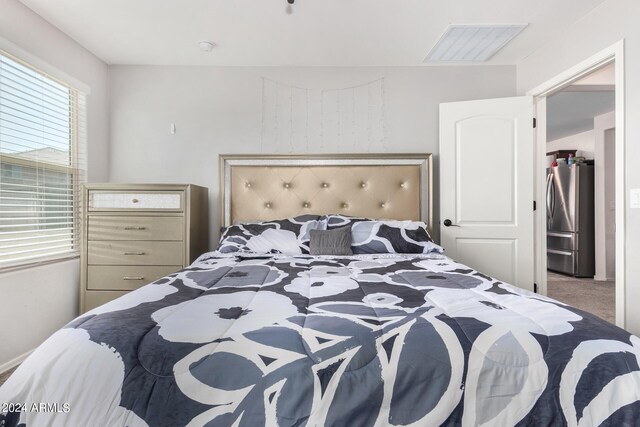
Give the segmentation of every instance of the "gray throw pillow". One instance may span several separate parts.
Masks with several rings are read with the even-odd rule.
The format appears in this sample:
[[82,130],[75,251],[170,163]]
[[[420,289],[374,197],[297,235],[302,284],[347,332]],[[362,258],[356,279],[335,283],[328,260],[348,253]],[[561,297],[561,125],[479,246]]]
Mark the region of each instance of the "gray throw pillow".
[[311,255],[352,255],[351,245],[352,241],[351,232],[351,226],[347,226],[331,230],[310,230],[310,241],[309,243]]

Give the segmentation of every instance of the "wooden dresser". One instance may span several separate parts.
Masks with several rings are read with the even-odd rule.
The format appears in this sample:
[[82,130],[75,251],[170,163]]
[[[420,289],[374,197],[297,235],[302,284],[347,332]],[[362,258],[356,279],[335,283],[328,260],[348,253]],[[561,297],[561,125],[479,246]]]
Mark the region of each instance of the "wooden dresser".
[[85,184],[82,193],[83,218],[82,227],[80,313],[83,313],[129,292],[185,267],[208,249],[208,192],[206,188],[193,185],[136,184]]

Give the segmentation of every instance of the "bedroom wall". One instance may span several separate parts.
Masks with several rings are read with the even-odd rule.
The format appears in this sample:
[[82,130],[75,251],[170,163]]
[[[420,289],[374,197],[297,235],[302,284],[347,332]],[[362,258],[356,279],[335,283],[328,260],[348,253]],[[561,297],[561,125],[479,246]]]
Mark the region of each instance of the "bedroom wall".
[[[353,152],[379,151],[400,152],[430,152],[435,154],[435,197],[437,201],[438,105],[443,102],[510,96],[515,95],[515,70],[513,66],[460,67],[334,68],[328,67],[300,68],[125,66],[111,66],[110,71],[110,124],[111,148],[110,179],[115,182],[171,182],[194,183],[208,187],[211,206],[211,242],[217,242],[218,234],[218,154],[222,153]],[[340,141],[325,137],[328,132],[319,116],[323,114],[314,95],[324,89],[343,88],[377,80],[384,76],[384,130],[387,142],[371,144],[355,141],[342,133]],[[307,138],[295,138],[276,144],[268,134],[264,139],[263,96],[262,78],[301,88],[310,88],[309,117],[297,117],[294,124],[285,120],[284,124],[298,129],[302,127]],[[176,135],[169,134],[170,123],[176,124]],[[438,206],[436,201],[434,213],[437,221]],[[349,90],[343,96],[350,96]]]
[[[102,181],[108,178],[108,77],[107,65],[56,28],[16,0],[0,0],[0,38],[5,49],[9,46],[33,56],[56,69],[89,86],[91,93],[88,99],[88,178],[93,181]],[[33,349],[52,333],[77,315],[79,280],[79,263],[78,258],[62,262],[0,274],[0,326],[0,372],[9,367],[23,355]]]
[[606,0],[573,25],[567,27],[562,35],[550,41],[540,49],[517,64],[518,93],[522,94],[605,48],[624,38],[625,42],[625,138],[625,217],[626,221],[625,240],[626,244],[625,265],[626,287],[625,291],[626,311],[626,329],[635,334],[640,334],[640,311],[634,308],[634,303],[640,299],[640,263],[634,261],[640,258],[640,209],[631,209],[629,202],[630,188],[640,188],[640,169],[635,165],[640,157],[640,122],[636,119],[640,114],[640,28],[637,24],[637,18],[640,14],[640,3],[636,0]]
[[588,159],[594,159],[594,153],[595,139],[594,130],[583,132],[554,140],[552,141],[548,141],[546,148],[548,152],[559,150],[564,150],[573,149],[577,150],[576,156],[582,156]]
[[615,136],[615,111],[594,117],[595,161],[594,165],[595,173],[595,255],[596,261],[595,280],[613,280],[615,276],[615,140],[609,140],[612,134]]

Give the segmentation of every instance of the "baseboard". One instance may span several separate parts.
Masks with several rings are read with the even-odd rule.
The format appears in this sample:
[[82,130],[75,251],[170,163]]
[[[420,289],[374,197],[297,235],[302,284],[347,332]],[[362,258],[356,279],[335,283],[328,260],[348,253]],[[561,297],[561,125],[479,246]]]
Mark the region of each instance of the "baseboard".
[[1,365],[0,366],[0,374],[1,374],[17,366],[23,362],[34,350],[31,350],[27,352]]

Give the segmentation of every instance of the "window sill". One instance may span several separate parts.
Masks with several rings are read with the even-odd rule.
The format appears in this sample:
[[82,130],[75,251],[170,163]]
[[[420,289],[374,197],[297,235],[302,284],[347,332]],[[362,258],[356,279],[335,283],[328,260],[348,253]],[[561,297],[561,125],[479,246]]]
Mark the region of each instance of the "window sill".
[[76,252],[72,252],[64,255],[60,255],[53,257],[45,257],[25,263],[11,264],[0,266],[0,274],[38,267],[48,265],[75,259],[80,257],[80,254]]

